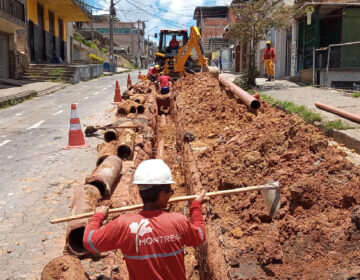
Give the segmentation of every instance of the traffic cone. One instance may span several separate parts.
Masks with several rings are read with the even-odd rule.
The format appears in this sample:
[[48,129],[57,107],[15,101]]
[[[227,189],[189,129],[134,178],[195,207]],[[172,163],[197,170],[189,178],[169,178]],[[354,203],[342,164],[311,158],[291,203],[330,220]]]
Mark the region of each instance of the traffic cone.
[[132,83],[131,78],[129,73],[128,75],[127,84],[127,88],[128,88],[132,86]]
[[142,76],[141,71],[139,71],[138,76],[138,80],[142,81],[140,80],[142,80]]
[[65,147],[65,149],[70,149],[85,148],[89,146],[89,144],[86,144],[85,141],[84,135],[81,129],[81,126],[79,117],[77,111],[76,104],[71,104],[71,113],[70,126],[69,135],[68,146]]
[[122,98],[119,85],[118,81],[116,81],[116,86],[115,91],[114,100],[113,104],[114,103],[122,102]]

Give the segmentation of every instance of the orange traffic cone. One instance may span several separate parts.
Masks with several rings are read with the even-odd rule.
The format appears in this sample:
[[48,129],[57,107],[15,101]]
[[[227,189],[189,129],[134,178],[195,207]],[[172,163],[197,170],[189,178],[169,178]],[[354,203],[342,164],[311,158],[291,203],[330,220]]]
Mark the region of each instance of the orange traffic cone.
[[115,91],[114,100],[113,104],[114,103],[122,102],[122,98],[119,85],[118,81],[116,81],[116,86]]
[[142,81],[140,80],[142,80],[142,76],[141,71],[139,71],[138,76],[138,80]]
[[65,149],[70,149],[85,148],[89,146],[89,144],[86,144],[85,141],[84,135],[81,129],[81,126],[79,117],[77,111],[76,104],[71,104],[71,113],[70,126],[69,135],[68,146],[65,147]]
[[129,73],[128,75],[127,84],[127,88],[128,88],[132,86],[132,83],[131,78]]

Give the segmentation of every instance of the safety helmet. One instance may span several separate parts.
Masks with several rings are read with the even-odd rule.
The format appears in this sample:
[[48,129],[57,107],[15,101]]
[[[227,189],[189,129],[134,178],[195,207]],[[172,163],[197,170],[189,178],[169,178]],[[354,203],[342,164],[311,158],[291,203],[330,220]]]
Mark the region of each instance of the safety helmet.
[[159,65],[155,65],[155,67],[158,71],[160,68],[160,66]]
[[161,185],[174,184],[170,169],[163,160],[159,159],[150,159],[152,160],[147,160],[141,163],[137,168],[135,172],[134,177],[133,184],[142,185]]
[[265,43],[271,45],[271,41],[268,41]]

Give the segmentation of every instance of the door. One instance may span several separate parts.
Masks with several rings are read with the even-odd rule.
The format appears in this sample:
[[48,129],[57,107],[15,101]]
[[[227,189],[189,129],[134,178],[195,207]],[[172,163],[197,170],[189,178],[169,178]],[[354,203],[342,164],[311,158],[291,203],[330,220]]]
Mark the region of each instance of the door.
[[4,33],[0,33],[0,78],[3,78],[8,79],[9,77],[9,39],[8,35]]

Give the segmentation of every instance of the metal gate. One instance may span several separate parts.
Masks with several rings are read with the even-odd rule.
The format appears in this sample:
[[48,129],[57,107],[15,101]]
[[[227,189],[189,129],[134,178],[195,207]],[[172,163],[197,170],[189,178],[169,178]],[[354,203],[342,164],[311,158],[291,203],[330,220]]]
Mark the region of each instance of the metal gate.
[[0,78],[3,78],[8,79],[9,77],[9,38],[7,34],[1,33],[0,34]]

